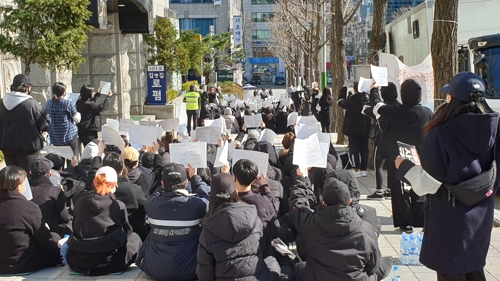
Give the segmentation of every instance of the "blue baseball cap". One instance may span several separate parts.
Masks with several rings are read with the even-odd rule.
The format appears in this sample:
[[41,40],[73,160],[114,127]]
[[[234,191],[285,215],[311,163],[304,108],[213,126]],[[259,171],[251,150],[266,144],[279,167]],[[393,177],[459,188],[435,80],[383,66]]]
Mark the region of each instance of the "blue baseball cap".
[[441,93],[446,93],[451,95],[455,99],[467,102],[468,101],[474,101],[471,98],[471,93],[480,92],[485,93],[485,84],[482,78],[475,74],[471,72],[461,72],[453,77],[450,81],[450,83],[446,85],[441,89]]

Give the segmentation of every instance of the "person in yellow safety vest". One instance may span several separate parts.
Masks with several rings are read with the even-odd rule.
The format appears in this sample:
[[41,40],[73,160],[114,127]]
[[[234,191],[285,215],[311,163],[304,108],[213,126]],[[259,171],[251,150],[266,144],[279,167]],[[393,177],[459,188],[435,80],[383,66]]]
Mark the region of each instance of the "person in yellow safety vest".
[[193,123],[193,130],[196,130],[198,118],[199,118],[200,110],[200,105],[201,97],[199,92],[198,91],[198,86],[196,85],[191,85],[190,87],[190,91],[184,95],[183,102],[187,103],[186,104],[187,122],[187,129],[189,134],[190,134],[191,128],[191,119]]

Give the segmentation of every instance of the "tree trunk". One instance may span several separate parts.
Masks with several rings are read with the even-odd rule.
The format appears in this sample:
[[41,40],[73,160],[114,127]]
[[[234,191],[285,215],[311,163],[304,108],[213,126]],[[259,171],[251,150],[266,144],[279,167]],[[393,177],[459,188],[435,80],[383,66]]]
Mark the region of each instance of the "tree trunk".
[[[372,30],[370,38],[371,51],[370,52],[371,64],[379,66],[379,59],[377,51],[384,49],[386,44],[385,23],[387,14],[388,0],[374,0],[373,4],[374,6],[374,10]],[[375,144],[374,140],[369,140],[369,158],[368,163],[374,163],[375,153]],[[377,121],[372,120],[373,123]]]
[[331,5],[332,13],[332,37],[331,41],[332,53],[332,66],[331,70],[332,82],[332,94],[334,101],[333,110],[335,119],[332,123],[333,129],[337,134],[337,144],[342,144],[346,143],[346,138],[342,131],[342,127],[344,122],[344,110],[337,105],[337,102],[340,90],[343,86],[347,77],[345,47],[345,43],[343,34],[344,32],[344,24],[343,11],[344,1],[332,1]]
[[378,66],[379,59],[377,53],[377,51],[385,49],[386,41],[385,26],[387,10],[388,6],[388,0],[374,0],[373,4],[374,6],[374,10],[372,30],[370,38],[370,49],[372,49],[370,52],[371,64]]
[[458,17],[458,4],[459,0],[450,0],[446,1],[436,1],[434,7],[434,17],[433,30],[431,44],[431,52],[434,77],[434,105],[436,109],[442,102],[436,99],[445,99],[445,94],[441,94],[441,89],[444,85],[448,84],[451,79],[458,71],[458,47],[457,43]]

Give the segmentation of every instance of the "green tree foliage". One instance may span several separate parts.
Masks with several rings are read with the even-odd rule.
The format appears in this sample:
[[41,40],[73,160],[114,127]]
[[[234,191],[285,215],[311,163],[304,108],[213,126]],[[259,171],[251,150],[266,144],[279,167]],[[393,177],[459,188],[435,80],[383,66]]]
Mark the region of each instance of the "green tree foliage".
[[147,62],[151,64],[164,64],[168,73],[176,72],[178,71],[182,74],[187,74],[190,69],[194,69],[197,73],[201,73],[201,62],[206,48],[202,42],[197,41],[197,34],[192,30],[182,31],[180,35],[170,19],[166,18],[158,18],[154,27],[154,34],[145,36],[144,38],[149,47],[148,51],[151,57]]
[[158,18],[154,26],[154,34],[144,36],[144,41],[149,45],[148,51],[151,56],[147,63],[165,65],[167,73],[178,71],[179,67],[179,45],[177,42],[178,36],[178,32],[172,22],[167,18]]
[[203,42],[207,47],[207,51],[204,57],[203,64],[203,74],[206,76],[218,70],[237,63],[245,57],[244,50],[241,45],[236,47],[234,50],[232,47],[231,36],[231,32],[223,32],[223,33],[211,35],[206,36],[203,40]]
[[3,19],[0,23],[1,32],[0,37],[0,50],[22,59],[25,65],[25,73],[30,74],[32,64],[36,63],[46,69],[65,68],[69,69],[75,68],[86,61],[81,53],[87,38],[87,34],[92,28],[84,23],[92,14],[88,9],[89,0],[13,0],[13,5],[5,5],[0,7],[0,13]]
[[196,34],[196,31],[192,30],[186,30],[182,32],[179,41],[186,56],[182,59],[182,66],[180,70],[182,74],[187,74],[190,69],[193,69],[198,75],[202,75],[202,67],[201,63],[205,54],[207,53],[208,47],[204,41],[199,42],[198,40],[199,34]]

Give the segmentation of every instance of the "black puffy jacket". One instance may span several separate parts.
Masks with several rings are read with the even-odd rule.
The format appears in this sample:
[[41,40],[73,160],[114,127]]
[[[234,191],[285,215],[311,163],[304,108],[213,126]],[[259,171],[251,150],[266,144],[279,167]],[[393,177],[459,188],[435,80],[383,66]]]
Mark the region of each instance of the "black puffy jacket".
[[[77,111],[81,114],[81,120],[77,125],[79,131],[101,131],[102,126],[102,122],[100,112],[108,109],[110,105],[110,97],[106,96],[102,103],[99,103],[94,100],[87,100],[85,101],[81,99],[77,101],[76,106]],[[98,99],[102,95],[96,94],[94,99]]]
[[371,126],[371,122],[370,118],[362,113],[363,106],[369,104],[369,99],[367,93],[357,93],[351,96],[347,97],[347,88],[343,87],[341,90],[339,96],[338,105],[346,110],[344,122],[343,127],[343,131],[347,136],[354,137],[368,137],[370,130]]
[[259,281],[273,280],[270,271],[263,260],[259,245],[259,242],[263,234],[262,225],[261,221],[258,217],[256,207],[240,202],[224,205],[212,215],[206,218],[200,238],[200,243],[197,256],[198,263],[196,271],[198,277],[200,281],[210,280]]

